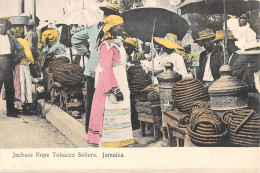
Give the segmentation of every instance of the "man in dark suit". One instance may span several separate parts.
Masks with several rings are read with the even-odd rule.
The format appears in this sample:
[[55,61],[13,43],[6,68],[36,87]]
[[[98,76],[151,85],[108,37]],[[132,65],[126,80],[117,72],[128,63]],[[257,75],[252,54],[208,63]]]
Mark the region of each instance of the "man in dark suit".
[[16,117],[16,114],[14,106],[14,88],[13,75],[13,71],[15,64],[19,63],[20,61],[24,56],[24,49],[21,44],[17,41],[15,37],[7,33],[8,30],[12,28],[12,24],[8,18],[7,17],[4,17],[0,18],[0,43],[1,41],[0,50],[0,91],[2,88],[3,83],[5,87],[6,97],[6,102],[7,116],[12,117]]
[[203,30],[199,32],[199,38],[194,41],[196,43],[201,43],[206,50],[200,53],[199,65],[198,69],[197,78],[202,81],[207,85],[211,85],[213,82],[214,81],[220,77],[219,70],[219,69],[222,64],[222,59],[221,61],[222,55],[221,57],[222,52],[220,52],[218,46],[215,46],[212,42],[215,36],[215,34],[212,29],[206,28],[208,29]]
[[[228,33],[227,38],[228,38],[227,45],[227,49],[229,58],[228,59],[228,63],[231,67],[232,71],[232,76],[237,78],[241,80],[243,79],[244,73],[247,65],[245,56],[237,53],[237,52],[239,49],[235,44],[236,39],[231,31],[226,32]],[[224,40],[224,30],[221,30],[216,32],[216,36],[214,40],[211,42],[215,43],[220,41],[223,42]]]

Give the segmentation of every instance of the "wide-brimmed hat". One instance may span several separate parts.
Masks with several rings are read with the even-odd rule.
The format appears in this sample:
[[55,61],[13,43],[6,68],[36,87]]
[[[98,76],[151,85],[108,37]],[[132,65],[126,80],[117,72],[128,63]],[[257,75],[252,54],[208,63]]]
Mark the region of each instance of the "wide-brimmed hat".
[[193,42],[196,43],[199,41],[211,38],[215,36],[215,34],[213,30],[208,28],[207,28],[203,30],[198,33],[199,34],[199,38],[198,38]]
[[229,14],[226,15],[230,18],[236,18],[237,16]]
[[12,27],[12,23],[8,17],[1,17],[0,19],[0,23],[5,23],[7,26],[7,30],[10,30]]
[[[225,31],[223,30],[219,30],[221,31],[216,31],[216,35],[214,40],[211,42],[213,43],[220,40],[224,40],[224,35]],[[237,41],[237,40],[234,36],[232,32],[233,31],[228,30],[227,33],[228,35],[227,36],[228,40],[232,40]]]
[[169,40],[165,38],[158,37],[154,37],[154,40],[158,43],[169,49],[183,49],[180,45],[173,41]]
[[124,44],[125,43],[129,44],[135,47],[136,48],[138,48],[137,40],[134,38],[127,38],[124,40]]
[[167,33],[164,38],[171,41],[175,43],[175,48],[173,49],[177,49],[184,50],[184,48],[179,44],[177,40],[178,40],[178,36],[176,34],[168,33]]
[[260,44],[252,46],[244,49],[246,50],[244,51],[256,51],[260,50]]
[[173,41],[177,43],[178,37],[176,34],[169,33],[168,32],[164,38],[168,39],[169,40]]
[[236,51],[238,54],[245,55],[247,59],[252,58],[256,58],[256,57],[260,58],[260,44],[256,45],[255,45],[251,47],[246,48],[245,50],[240,50]]
[[106,5],[98,7],[103,11],[110,10],[111,10],[116,13],[119,14],[120,14],[120,10],[119,12],[120,8],[120,6],[118,4],[110,3],[110,2]]

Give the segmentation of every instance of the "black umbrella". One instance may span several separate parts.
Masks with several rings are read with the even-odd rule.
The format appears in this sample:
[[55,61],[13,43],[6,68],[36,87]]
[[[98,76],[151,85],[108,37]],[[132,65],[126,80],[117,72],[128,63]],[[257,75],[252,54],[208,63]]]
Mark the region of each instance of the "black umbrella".
[[[223,0],[185,0],[180,6],[179,8],[181,9],[181,14],[192,13],[197,13],[209,15],[216,14],[224,14],[224,5]],[[258,0],[225,0],[226,11],[228,15],[229,14],[235,15],[237,16],[243,13],[253,10],[259,9],[260,7],[260,1]]]
[[179,8],[181,9],[181,14],[192,13],[196,13],[208,15],[215,14],[224,14],[225,30],[225,41],[224,46],[225,44],[224,55],[224,64],[228,63],[227,62],[227,46],[226,48],[227,42],[227,23],[226,14],[240,15],[245,12],[253,10],[260,9],[260,0],[185,0],[180,6]]
[[[181,40],[185,35],[190,28],[190,27],[187,21],[183,18],[177,14],[173,12],[166,9],[160,8],[135,8],[137,9],[132,9],[122,13],[124,20],[124,27],[125,31],[133,37],[135,37],[145,42],[149,41],[150,43],[152,35],[159,37],[163,37],[168,33],[172,33],[177,35],[179,40]],[[154,35],[153,32],[153,26],[154,28]]]

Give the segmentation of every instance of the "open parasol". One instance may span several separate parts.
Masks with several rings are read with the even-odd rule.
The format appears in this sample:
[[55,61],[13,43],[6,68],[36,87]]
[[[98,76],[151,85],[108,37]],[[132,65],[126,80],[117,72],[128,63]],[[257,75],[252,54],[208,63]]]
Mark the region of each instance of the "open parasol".
[[[166,9],[160,8],[135,8],[137,9],[132,9],[122,13],[122,15],[124,19],[124,30],[130,35],[143,41],[144,42],[152,42],[151,47],[153,50],[153,36],[160,37],[164,37],[168,33],[172,33],[177,35],[179,40],[181,40],[185,35],[190,28],[190,26],[186,20],[177,14],[173,12]],[[152,59],[152,64],[153,68],[152,75],[152,83],[154,83],[154,59]],[[152,57],[152,53],[150,51],[150,57]]]
[[[160,8],[135,8],[137,9],[132,9],[122,13],[122,15],[124,19],[124,30],[133,37],[137,38],[143,41],[144,42],[150,42],[151,40],[151,36],[153,35],[159,37],[163,37],[168,33],[172,33],[177,35],[180,40],[182,39],[190,28],[190,26],[186,20],[182,17],[175,13],[166,9]],[[153,28],[154,30],[154,35],[153,32]],[[156,18],[156,22],[154,22],[155,20]]]
[[92,25],[97,23],[101,20],[101,16],[100,16],[94,11],[90,9],[82,8],[81,9],[77,9],[70,12],[66,14],[61,18],[58,20],[57,20],[56,24],[64,24],[68,25],[75,24],[82,25],[86,27],[87,26],[92,26]]
[[179,8],[181,9],[181,14],[192,13],[196,13],[208,15],[217,14],[224,14],[225,30],[225,41],[224,46],[225,44],[224,55],[224,64],[227,64],[227,35],[227,17],[226,19],[227,14],[231,14],[237,16],[243,13],[253,10],[260,9],[260,0],[185,0],[180,6]]
[[[192,13],[198,13],[207,15],[218,14],[224,14],[224,5],[223,0],[185,0],[180,6],[179,8],[181,9],[181,14]],[[230,14],[238,16],[242,13],[258,9],[260,8],[260,1],[258,0],[225,0],[226,11],[228,15],[229,14]]]

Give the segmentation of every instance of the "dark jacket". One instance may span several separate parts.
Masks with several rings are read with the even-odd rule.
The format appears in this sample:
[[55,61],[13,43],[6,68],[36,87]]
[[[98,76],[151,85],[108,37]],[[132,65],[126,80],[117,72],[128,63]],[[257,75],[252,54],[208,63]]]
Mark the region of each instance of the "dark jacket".
[[[220,52],[218,48],[215,48],[212,53],[210,59],[211,57],[210,62],[211,72],[214,79],[215,80],[219,78],[220,77],[219,68],[221,67],[222,63],[222,52]],[[199,65],[198,69],[197,78],[202,81],[204,76],[205,68],[208,57],[207,58],[208,52],[206,50],[202,52],[201,52],[199,61]]]
[[243,80],[243,78],[247,65],[246,59],[244,55],[237,54],[235,51],[234,54],[229,64],[231,66],[232,72],[232,76],[237,78],[241,80]]
[[33,55],[34,59],[36,58],[38,54],[38,49],[37,51],[38,47],[38,37],[37,32],[30,30],[27,34],[25,38],[26,39],[29,41],[30,47],[31,50]]
[[7,33],[7,34],[9,38],[11,48],[11,52],[13,60],[13,65],[17,65],[15,64],[21,63],[19,62],[23,59],[25,55],[23,46],[20,44],[14,36]]
[[249,92],[252,93],[259,93],[255,86],[254,75],[254,73],[253,72],[249,70],[250,69],[246,67],[245,70],[243,77],[243,82],[247,84],[249,88]]

